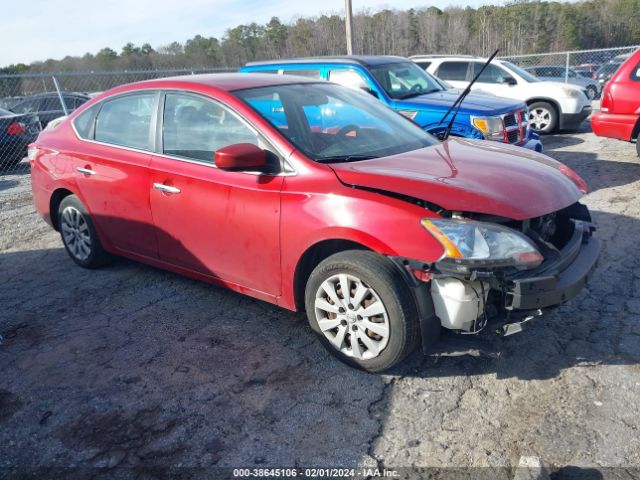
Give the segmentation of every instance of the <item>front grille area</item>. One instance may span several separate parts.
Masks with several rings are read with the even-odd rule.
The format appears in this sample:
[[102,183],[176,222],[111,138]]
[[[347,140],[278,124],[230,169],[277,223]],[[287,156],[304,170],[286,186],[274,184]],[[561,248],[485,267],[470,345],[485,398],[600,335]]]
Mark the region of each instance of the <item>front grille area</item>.
[[508,143],[517,143],[520,139],[520,135],[518,130],[513,130],[508,132],[507,133]]
[[527,135],[528,121],[528,115],[526,110],[521,110],[502,115],[503,123],[505,128],[504,133],[504,142],[512,144],[517,144],[523,141]]
[[504,126],[506,127],[510,127],[515,126],[518,124],[515,113],[511,113],[506,115],[503,117]]

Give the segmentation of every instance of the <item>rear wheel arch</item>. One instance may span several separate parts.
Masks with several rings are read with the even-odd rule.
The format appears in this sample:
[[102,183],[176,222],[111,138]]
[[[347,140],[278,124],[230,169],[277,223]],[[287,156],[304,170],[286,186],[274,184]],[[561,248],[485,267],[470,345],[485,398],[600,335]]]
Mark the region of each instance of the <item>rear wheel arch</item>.
[[631,135],[631,140],[636,139],[639,137],[640,133],[640,116],[637,120]]
[[49,209],[49,213],[53,227],[57,232],[59,229],[59,225],[58,212],[60,204],[64,198],[70,195],[74,195],[73,192],[65,188],[58,188],[52,193],[50,200]]

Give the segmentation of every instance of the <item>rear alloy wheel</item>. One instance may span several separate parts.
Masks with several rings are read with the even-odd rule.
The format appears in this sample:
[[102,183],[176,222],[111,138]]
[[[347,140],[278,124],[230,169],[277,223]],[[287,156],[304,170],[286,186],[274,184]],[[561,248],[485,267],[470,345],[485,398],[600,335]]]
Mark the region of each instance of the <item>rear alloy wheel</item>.
[[333,255],[321,262],[312,273],[306,286],[305,303],[309,322],[325,347],[340,360],[350,365],[374,372],[385,370],[398,363],[416,347],[418,336],[418,319],[417,308],[410,288],[390,260],[374,252],[353,250]]
[[556,129],[558,121],[558,115],[555,108],[550,104],[546,102],[535,102],[529,106],[529,127],[537,133],[551,133]]
[[590,100],[592,100],[596,99],[597,95],[597,88],[593,85],[588,85],[586,88],[587,95]]
[[58,212],[58,224],[63,243],[67,252],[74,262],[85,268],[97,268],[107,263],[110,259],[109,253],[105,252],[101,244],[94,226],[88,213],[85,207],[75,195],[71,195],[64,198],[60,204]]

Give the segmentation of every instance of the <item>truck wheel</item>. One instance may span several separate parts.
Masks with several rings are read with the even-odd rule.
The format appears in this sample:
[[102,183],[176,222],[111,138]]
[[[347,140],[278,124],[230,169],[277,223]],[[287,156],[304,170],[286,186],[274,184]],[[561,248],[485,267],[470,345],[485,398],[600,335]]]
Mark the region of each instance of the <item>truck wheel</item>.
[[544,134],[551,133],[556,130],[558,123],[558,114],[555,107],[549,103],[545,102],[536,102],[529,105],[529,125],[531,129],[537,133],[542,133]]
[[419,327],[418,311],[409,286],[391,261],[379,254],[368,251],[351,250],[335,254],[322,261],[312,272],[306,285],[305,298],[306,311],[311,328],[317,333],[324,346],[340,360],[350,365],[372,372],[379,372],[394,366],[409,354],[417,346]]
[[598,93],[597,88],[596,86],[592,85],[588,85],[586,88],[587,95],[590,100],[592,100],[596,99]]
[[61,201],[58,211],[58,225],[64,246],[71,259],[77,264],[85,268],[94,269],[104,265],[110,261],[111,257],[103,248],[91,219],[86,208],[76,195],[69,195]]

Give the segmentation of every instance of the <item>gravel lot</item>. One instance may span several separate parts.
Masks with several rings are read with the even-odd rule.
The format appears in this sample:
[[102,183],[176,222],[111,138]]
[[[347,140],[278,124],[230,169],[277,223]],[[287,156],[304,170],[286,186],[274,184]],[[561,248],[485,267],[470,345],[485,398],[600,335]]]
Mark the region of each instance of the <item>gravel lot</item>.
[[152,467],[384,466],[392,468],[492,467],[490,478],[499,478],[524,455],[538,455],[552,467],[552,478],[636,478],[640,473],[640,259],[640,162],[632,145],[596,137],[587,131],[544,138],[546,153],[568,164],[586,179],[592,190],[586,199],[606,245],[590,287],[570,303],[541,318],[526,332],[503,339],[489,333],[479,338],[447,336],[431,355],[416,354],[390,375],[372,375],[350,369],[327,355],[313,336],[303,317],[228,291],[125,260],[98,271],[81,270],[68,259],[58,236],[33,212],[28,174],[0,176],[0,333],[5,339],[0,345],[0,475],[43,467],[105,467],[91,475],[108,475],[112,467],[127,467],[149,479],[163,474]]

